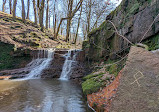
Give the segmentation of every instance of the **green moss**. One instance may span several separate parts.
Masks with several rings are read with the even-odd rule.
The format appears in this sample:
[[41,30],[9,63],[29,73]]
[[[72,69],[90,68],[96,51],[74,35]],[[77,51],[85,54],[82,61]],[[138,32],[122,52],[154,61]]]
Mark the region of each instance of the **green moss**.
[[25,57],[26,56],[20,57],[14,57],[11,55],[14,51],[14,46],[12,45],[7,44],[3,43],[0,42],[0,70],[8,69],[12,69],[17,68],[19,67],[21,62],[25,61],[29,61],[30,59],[31,58],[27,56]]
[[82,87],[84,94],[90,94],[98,91],[100,88],[105,86],[106,85],[102,82],[105,80],[101,80],[102,77],[104,73],[101,73],[97,74],[92,74],[88,75],[82,79],[85,80],[82,84]]
[[37,33],[33,32],[29,33],[32,34],[30,35],[36,38],[39,37]]
[[[114,64],[116,62],[120,60],[110,60],[109,58],[107,62],[106,60],[106,64],[110,64],[110,66],[108,66],[106,67],[106,71],[110,73],[108,74],[112,74],[116,77],[121,70],[125,65],[126,59],[121,61],[120,63]],[[111,64],[112,64],[113,65],[111,65]]]
[[82,87],[84,94],[90,94],[94,92],[97,92],[100,88],[102,85],[102,83],[95,80],[95,78],[90,78],[92,79],[87,79],[86,81],[82,83]]
[[105,73],[101,73],[97,74],[90,74],[84,77],[83,80],[85,80],[89,79],[93,77],[100,76],[101,76]]
[[135,14],[137,12],[138,12],[140,5],[138,2],[134,4],[133,5],[130,9],[129,11],[128,9],[128,14],[126,15]]
[[149,47],[148,51],[149,49],[149,51],[159,49],[159,34],[157,34],[143,41],[143,43],[147,45]]
[[89,32],[88,37],[93,34],[96,33],[96,32],[101,30],[106,27],[106,23],[107,24],[105,20],[98,28],[93,29],[91,30],[93,31]]
[[87,40],[88,41],[83,41],[82,46],[82,48],[83,50],[90,47],[89,41]]

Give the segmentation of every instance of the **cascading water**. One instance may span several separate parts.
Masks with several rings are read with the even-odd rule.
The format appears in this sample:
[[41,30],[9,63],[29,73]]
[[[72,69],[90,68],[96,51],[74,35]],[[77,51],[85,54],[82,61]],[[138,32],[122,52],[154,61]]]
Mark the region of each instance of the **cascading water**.
[[[78,50],[69,50],[67,54],[64,55],[65,59],[65,60],[62,71],[60,78],[62,80],[68,80],[69,79],[72,72],[72,70],[73,66],[72,68],[73,63],[76,63],[76,57],[78,53]],[[73,52],[73,57],[71,56],[72,54]]]
[[33,60],[32,59],[32,63],[31,61],[27,66],[28,68],[32,68],[30,72],[27,74],[26,73],[26,77],[23,79],[29,79],[41,77],[40,76],[43,70],[47,68],[50,64],[50,63],[54,57],[54,50],[50,49],[46,49],[48,50],[39,50],[38,54],[38,58]]

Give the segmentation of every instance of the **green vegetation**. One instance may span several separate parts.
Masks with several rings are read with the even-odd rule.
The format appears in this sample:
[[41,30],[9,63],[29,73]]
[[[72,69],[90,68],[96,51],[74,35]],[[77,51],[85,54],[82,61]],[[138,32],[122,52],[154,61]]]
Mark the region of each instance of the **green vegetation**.
[[106,71],[110,73],[108,74],[112,74],[116,77],[121,70],[125,65],[126,59],[119,62],[119,63],[116,64],[114,63],[120,60],[110,60],[109,58],[106,62],[106,64],[110,64],[111,65],[106,67]]
[[145,44],[150,48],[148,49],[149,51],[159,49],[159,34],[157,34],[154,36],[149,38],[142,42]]
[[82,87],[84,94],[90,94],[94,92],[97,92],[100,88],[105,86],[104,80],[100,80],[104,73],[101,73],[97,74],[92,74],[88,75],[82,79],[86,80],[82,83]]
[[90,46],[88,39],[87,41],[83,41],[82,45],[82,49],[89,48]]
[[14,46],[12,45],[7,44],[3,43],[0,43],[0,70],[8,69],[12,69],[17,68],[19,67],[21,63],[27,63],[25,62],[30,60],[30,57],[26,56],[22,56],[16,57],[12,56],[14,51]]
[[137,12],[138,12],[140,5],[137,1],[134,5],[133,3],[133,5],[128,11],[128,12],[127,16],[135,14]]
[[105,21],[97,28],[91,30],[93,31],[89,32],[88,37],[93,34],[97,32],[98,31],[99,31],[106,27],[107,22]]

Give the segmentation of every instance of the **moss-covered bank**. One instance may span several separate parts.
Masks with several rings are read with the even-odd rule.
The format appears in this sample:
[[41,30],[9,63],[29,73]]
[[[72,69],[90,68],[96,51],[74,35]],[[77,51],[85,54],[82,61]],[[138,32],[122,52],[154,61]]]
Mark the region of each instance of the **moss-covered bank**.
[[[28,63],[31,59],[31,58],[28,53],[28,56],[27,53],[24,53],[24,51],[14,51],[14,45],[4,43],[0,42],[0,70],[9,69],[13,69],[23,67],[27,64],[25,63]],[[19,55],[14,55],[17,54]]]

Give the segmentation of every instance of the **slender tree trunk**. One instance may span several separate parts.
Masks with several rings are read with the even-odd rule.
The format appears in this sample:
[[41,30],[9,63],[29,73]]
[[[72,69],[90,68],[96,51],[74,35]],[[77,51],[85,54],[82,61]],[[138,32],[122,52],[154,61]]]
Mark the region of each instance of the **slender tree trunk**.
[[47,0],[47,4],[46,13],[46,29],[48,29],[48,22],[49,10],[49,0]]
[[34,12],[34,21],[37,26],[37,12],[35,0],[33,0],[33,4]]
[[87,35],[89,33],[90,29],[90,20],[91,14],[92,8],[91,10],[92,6],[92,0],[89,0],[89,3],[88,4],[89,10],[87,18]]
[[3,0],[2,11],[5,12],[5,8],[6,0]]
[[78,4],[74,10],[72,11],[71,16],[65,18],[61,18],[60,22],[57,28],[57,31],[55,37],[56,39],[60,30],[61,25],[64,19],[65,20],[72,19],[77,11],[79,10],[82,4],[83,0],[80,0],[78,3]]
[[81,7],[80,16],[79,16],[77,29],[74,42],[76,45],[78,35],[79,27],[81,18],[82,10],[82,5]]
[[53,14],[54,18],[54,21],[53,19],[54,24],[53,22],[54,33],[55,39],[57,39],[56,32],[57,21],[56,17],[57,19],[56,10],[56,0],[55,0],[54,7],[54,16]]
[[22,20],[25,24],[25,9],[24,0],[21,0],[22,6]]
[[63,28],[61,28],[61,35],[63,35]]
[[42,33],[44,30],[43,22],[44,10],[44,4],[45,0],[42,0],[40,4],[38,5],[40,5],[39,8],[39,22],[41,29]]
[[49,24],[49,29],[50,27],[50,15],[51,17],[50,12],[49,10],[49,16],[48,20]]
[[[72,18],[69,18],[67,21],[67,25],[66,36],[66,40],[64,41],[68,42],[69,40],[70,27]],[[71,17],[73,5],[73,0],[69,0],[68,9],[69,13],[68,11],[68,17]]]
[[29,19],[29,14],[30,8],[29,10],[30,6],[30,0],[28,0],[27,5],[28,6],[27,11],[27,15],[26,19]]
[[10,10],[10,14],[12,14],[12,0],[9,0],[9,4]]
[[17,0],[14,0],[13,9],[13,19],[17,18],[16,17],[16,8]]

